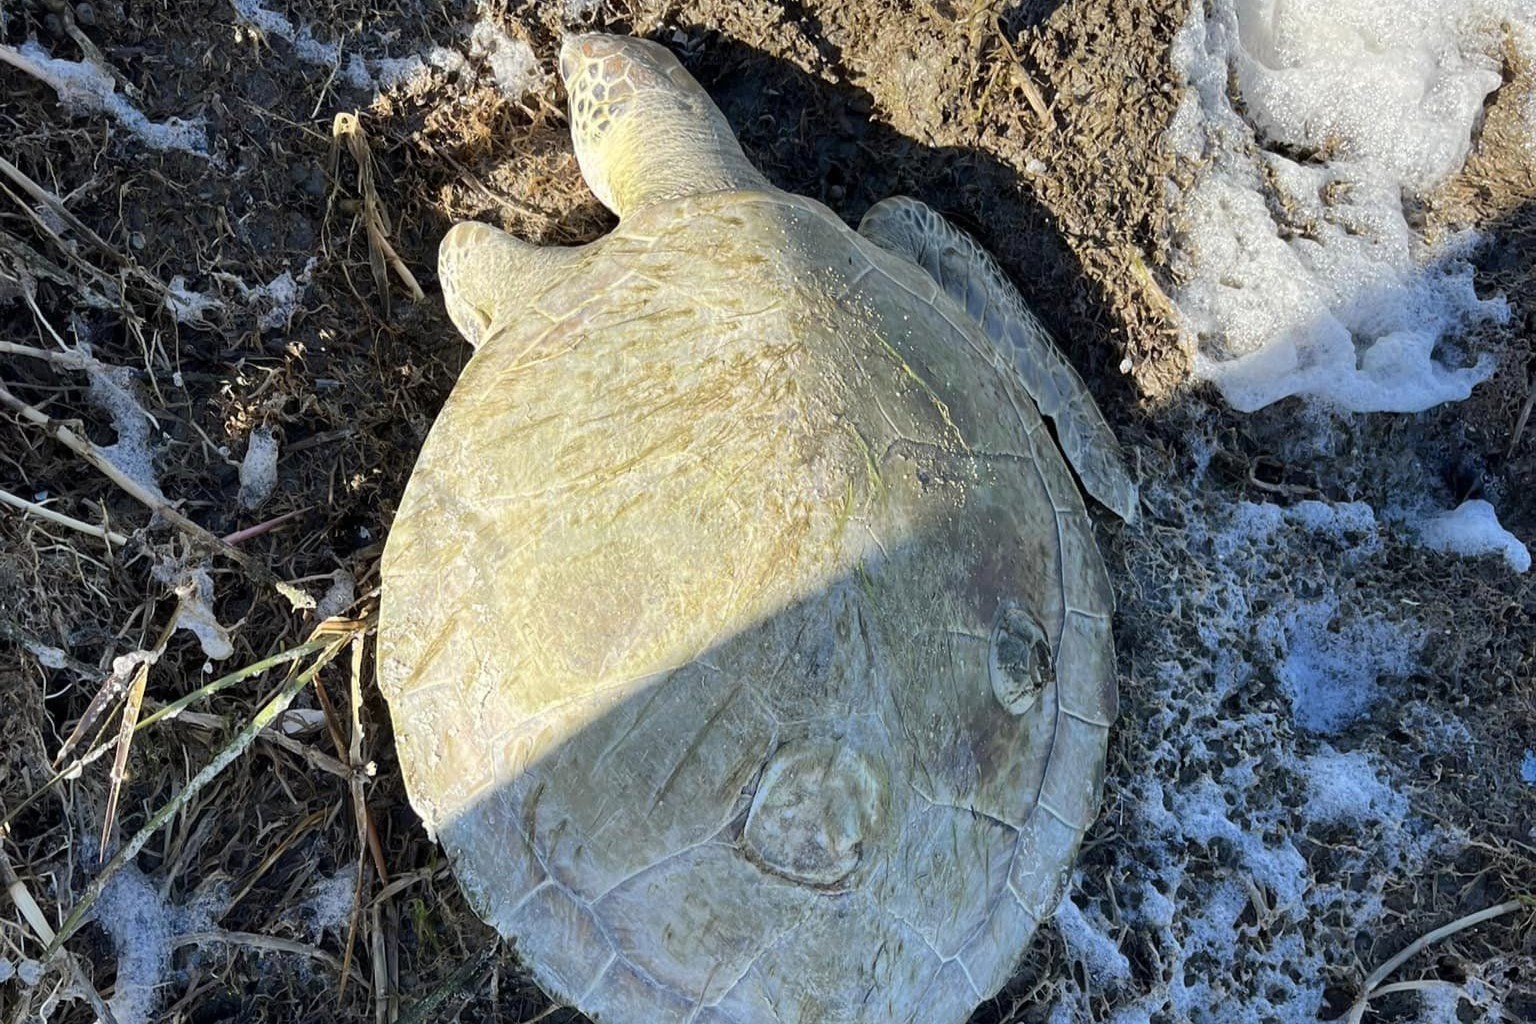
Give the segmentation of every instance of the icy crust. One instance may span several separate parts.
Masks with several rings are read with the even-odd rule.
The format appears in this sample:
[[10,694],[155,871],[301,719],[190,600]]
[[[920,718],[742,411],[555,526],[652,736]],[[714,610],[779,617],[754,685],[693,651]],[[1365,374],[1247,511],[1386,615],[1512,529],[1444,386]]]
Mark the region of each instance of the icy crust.
[[[93,361],[87,369],[90,380],[89,396],[92,403],[110,415],[117,438],[113,444],[99,448],[99,454],[147,493],[162,501],[166,499],[160,489],[153,461],[159,449],[155,421],[141,405],[135,391],[132,373],[127,368],[107,366]],[[82,346],[83,355],[89,356],[89,346]]]
[[1464,502],[1455,509],[1425,519],[1418,525],[1418,541],[1428,548],[1468,557],[1499,553],[1512,571],[1523,574],[1531,567],[1531,556],[1527,547],[1500,524],[1493,506],[1485,500],[1473,499]]
[[279,444],[272,430],[266,426],[259,426],[251,431],[245,455],[239,467],[239,489],[237,497],[243,507],[253,511],[264,503],[276,487],[279,452]]
[[[464,55],[453,49],[439,46],[404,57],[367,57],[359,52],[344,52],[341,43],[319,41],[310,27],[296,24],[284,15],[266,7],[257,0],[229,0],[234,12],[243,23],[266,35],[287,39],[298,59],[310,65],[341,68],[347,84],[359,90],[382,90],[423,80],[434,69],[450,74],[475,73]],[[485,5],[477,5],[478,20],[466,28],[468,58],[489,70],[499,91],[514,101],[544,86],[547,79],[529,45],[501,30]]]
[[225,893],[212,889],[200,893],[184,905],[173,905],[150,880],[131,863],[118,870],[102,890],[94,910],[93,920],[106,933],[116,954],[116,980],[109,1007],[119,1024],[144,1024],[161,1019],[159,1012],[173,974],[172,955],[183,936],[207,932],[212,926]]
[[1381,526],[1373,509],[1364,502],[1301,501],[1288,506],[1239,500],[1225,512],[1190,522],[1187,533],[1194,549],[1208,553],[1205,577],[1190,582],[1188,594],[1197,637],[1221,685],[1236,688],[1248,684],[1257,670],[1268,674],[1291,706],[1294,724],[1305,732],[1333,734],[1367,713],[1380,695],[1380,682],[1405,677],[1414,667],[1423,639],[1419,626],[1356,607],[1337,587],[1297,587],[1307,576],[1295,553],[1301,550],[1328,550],[1332,569],[1365,565],[1382,552]]
[[[1176,562],[1131,557],[1132,588],[1148,613],[1171,627],[1134,649],[1135,703],[1126,710],[1134,771],[1119,774],[1109,813],[1116,825],[1111,864],[1101,873],[1087,867],[1051,922],[1078,970],[1061,973],[1048,1019],[1053,1022],[1244,1024],[1315,1021],[1337,1015],[1325,995],[1359,960],[1358,938],[1388,926],[1387,891],[1424,867],[1432,852],[1456,849],[1462,837],[1413,814],[1408,785],[1388,762],[1359,742],[1370,730],[1358,722],[1417,665],[1424,632],[1405,606],[1349,581],[1373,578],[1387,556],[1386,523],[1364,502],[1301,501],[1288,504],[1200,499],[1182,482],[1148,487],[1149,521],[1165,523],[1180,539]],[[1428,1021],[1458,1020],[1424,1005]]]
[[1536,16],[1534,0],[1411,0],[1385,5],[1363,0],[1213,0],[1195,6],[1173,49],[1174,65],[1191,85],[1170,132],[1170,145],[1189,163],[1188,181],[1169,188],[1179,224],[1173,246],[1174,296],[1195,346],[1195,375],[1213,382],[1233,407],[1249,412],[1291,395],[1307,395],[1352,411],[1418,411],[1465,396],[1494,370],[1488,354],[1469,361],[1451,350],[1445,341],[1476,322],[1507,320],[1503,299],[1479,300],[1465,256],[1477,239],[1468,234],[1431,244],[1410,222],[1404,208],[1460,168],[1466,158],[1484,99],[1499,83],[1500,24]]
[[163,122],[152,121],[117,89],[117,83],[109,71],[90,61],[75,61],[52,57],[36,40],[28,40],[15,49],[0,43],[0,63],[14,64],[54,89],[62,105],[77,110],[104,112],[117,121],[119,125],[149,148],[160,150],[176,150],[206,156],[208,151],[206,128],[202,119],[171,118]]

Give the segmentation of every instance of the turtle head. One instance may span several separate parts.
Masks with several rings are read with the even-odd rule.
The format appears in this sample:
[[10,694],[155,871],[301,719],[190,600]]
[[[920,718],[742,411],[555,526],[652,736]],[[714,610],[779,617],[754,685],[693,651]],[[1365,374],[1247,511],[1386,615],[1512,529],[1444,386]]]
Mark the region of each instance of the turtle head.
[[574,149],[585,180],[598,198],[621,217],[656,201],[705,192],[768,187],[766,181],[746,159],[727,120],[701,87],[665,47],[645,39],[599,34],[567,35],[560,52],[559,71],[567,89]]

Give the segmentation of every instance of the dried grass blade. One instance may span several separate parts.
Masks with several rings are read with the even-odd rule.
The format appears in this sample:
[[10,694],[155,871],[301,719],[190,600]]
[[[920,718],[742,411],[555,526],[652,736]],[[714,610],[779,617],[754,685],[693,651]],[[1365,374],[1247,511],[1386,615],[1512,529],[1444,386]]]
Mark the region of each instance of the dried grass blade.
[[1404,963],[1432,944],[1466,929],[1523,908],[1536,908],[1536,898],[1522,897],[1467,915],[1423,935],[1375,970],[1367,977],[1361,994],[1348,1014],[1347,1024],[1361,1024],[1369,1001],[1373,996],[1385,993],[1381,983]]
[[365,849],[359,848],[356,870],[357,881],[354,890],[354,896],[349,918],[348,928],[340,970],[337,998],[339,1003],[344,999],[351,967],[357,934],[363,915],[363,906],[362,893],[366,883],[365,875],[367,867]]
[[340,623],[328,620],[316,628],[315,635],[335,636],[305,669],[291,671],[276,693],[232,740],[170,800],[156,812],[134,836],[108,862],[90,883],[67,917],[47,952],[51,956],[82,924],[110,879],[143,848],[145,844],[197,794],[216,778],[247,749],[257,736],[289,706],[300,690],[314,682],[321,670],[336,658],[356,634],[367,628],[372,622],[362,620]]
[[[389,880],[384,872],[382,851],[375,835],[366,807],[363,784],[365,769],[362,759],[362,729],[360,717],[363,646],[359,638],[353,642],[350,670],[350,696],[351,740],[344,754],[349,760],[349,788],[359,843],[359,852],[353,908],[346,945],[343,970],[339,985],[338,1000],[345,995],[348,973],[345,968],[350,962],[358,929],[362,923],[367,883],[366,858],[371,852],[382,884]],[[339,753],[343,753],[340,738],[333,725],[334,717],[330,705],[326,702],[326,719]]]
[[370,913],[371,961],[375,1017],[375,1024],[388,1024],[389,991],[382,913],[382,907],[374,903],[369,909]]
[[135,672],[124,707],[116,745],[116,751],[109,777],[109,788],[98,849],[105,851],[111,848],[111,836],[119,803],[123,783],[126,777],[127,763],[133,735],[141,707],[148,674],[148,662],[141,662]]
[[133,737],[140,712],[150,666],[156,663],[163,652],[175,628],[176,618],[174,614],[156,642],[153,649],[137,660],[124,706],[117,740],[114,761],[109,777],[109,790],[98,849],[104,852],[110,848],[110,838],[116,815],[123,782],[126,776],[127,763]]
[[[130,683],[130,677],[114,672],[101,684],[81,718],[64,742],[54,760],[53,765],[57,770],[64,762],[105,717]],[[135,665],[135,671],[139,667],[140,663]]]
[[371,147],[365,130],[355,113],[338,113],[333,120],[332,133],[331,162],[333,173],[338,168],[340,147],[343,143],[357,166],[357,188],[361,197],[361,212],[368,244],[370,269],[386,316],[390,313],[390,296],[388,271],[392,269],[406,287],[413,301],[420,301],[425,296],[416,279],[389,241],[391,229],[388,213],[379,197],[374,180],[374,168]]
[[110,547],[125,547],[129,542],[129,537],[105,527],[94,526],[25,499],[0,489],[0,502],[19,510],[26,516],[30,515],[51,523],[103,540]]
[[1521,438],[1534,409],[1536,409],[1536,374],[1530,378],[1526,397],[1516,418],[1505,454],[1506,458],[1512,457],[1518,446]]
[[499,947],[498,942],[492,942],[481,949],[477,955],[464,961],[453,974],[426,996],[409,1008],[399,1019],[399,1024],[426,1024],[449,999],[463,992],[482,974],[489,968]]
[[[303,644],[253,663],[208,683],[144,717],[136,724],[135,732],[164,719],[175,717],[195,703],[243,681],[260,675],[274,667],[300,660],[326,648],[332,641],[312,639]],[[71,776],[112,749],[112,744],[105,742],[64,766],[0,819],[0,830],[6,828],[21,812],[34,803],[61,781]]]
[[[39,185],[12,163],[0,156],[0,171],[36,202],[45,206],[62,220],[70,230],[89,242],[104,254],[121,264],[126,264],[130,261],[120,253],[71,212],[57,197]],[[27,209],[24,204],[18,202],[18,206]]]
[[243,899],[266,873],[291,846],[310,831],[324,822],[329,815],[327,809],[321,809],[312,812],[297,822],[285,837],[267,852],[250,876],[246,879],[237,892],[228,900],[215,918],[215,922],[220,921]]
[[209,931],[185,933],[176,937],[175,946],[198,945],[217,943],[242,946],[265,951],[291,953],[311,958],[333,969],[341,966],[335,957],[314,946],[292,940],[250,932],[213,930]]
[[371,773],[371,767],[366,763],[363,750],[363,728],[361,720],[363,647],[361,642],[354,642],[350,667],[351,738],[349,749],[351,770],[351,792],[361,841],[365,842],[373,858],[375,871],[381,885],[388,885],[391,876],[386,864],[381,843],[367,808],[363,779]]

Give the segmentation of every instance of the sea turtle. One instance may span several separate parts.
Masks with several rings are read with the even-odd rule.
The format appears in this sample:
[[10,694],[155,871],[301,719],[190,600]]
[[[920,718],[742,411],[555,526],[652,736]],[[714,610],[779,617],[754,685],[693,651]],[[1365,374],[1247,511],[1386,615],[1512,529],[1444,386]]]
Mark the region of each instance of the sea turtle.
[[413,806],[447,851],[470,904],[516,947],[539,984],[600,1022],[958,1023],[1006,982],[1040,921],[1053,911],[1099,799],[1108,731],[1116,712],[1111,586],[1082,500],[1040,410],[1089,491],[1122,516],[1134,515],[1137,494],[1114,439],[1084,386],[989,256],[930,209],[907,198],[877,204],[854,232],[820,203],[775,189],[748,163],[721,112],[664,46],[630,37],[573,35],[560,51],[576,156],[589,187],[621,220],[609,236],[578,248],[534,247],[484,224],[459,223],[440,244],[439,272],[448,313],[476,349],[429,435],[395,518],[384,556],[378,683],[390,703],[400,764]]

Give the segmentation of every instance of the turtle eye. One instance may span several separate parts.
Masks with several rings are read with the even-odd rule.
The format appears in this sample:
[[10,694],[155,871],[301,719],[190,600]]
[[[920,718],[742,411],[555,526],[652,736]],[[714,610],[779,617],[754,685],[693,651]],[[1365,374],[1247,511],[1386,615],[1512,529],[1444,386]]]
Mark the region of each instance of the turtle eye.
[[1007,601],[999,608],[992,631],[989,654],[989,674],[994,694],[999,702],[1013,715],[1022,715],[1033,705],[1041,692],[1054,679],[1054,667],[1050,647],[1043,629],[1033,615],[1017,602]]

